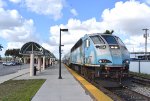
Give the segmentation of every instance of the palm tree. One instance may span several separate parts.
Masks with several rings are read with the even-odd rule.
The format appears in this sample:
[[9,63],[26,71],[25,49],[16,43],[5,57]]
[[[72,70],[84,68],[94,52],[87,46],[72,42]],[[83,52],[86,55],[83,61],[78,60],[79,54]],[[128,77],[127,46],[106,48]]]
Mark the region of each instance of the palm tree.
[[0,51],[2,51],[3,46],[0,44]]
[[111,34],[115,31],[113,30],[109,31],[111,30],[107,30],[103,33],[106,34]]

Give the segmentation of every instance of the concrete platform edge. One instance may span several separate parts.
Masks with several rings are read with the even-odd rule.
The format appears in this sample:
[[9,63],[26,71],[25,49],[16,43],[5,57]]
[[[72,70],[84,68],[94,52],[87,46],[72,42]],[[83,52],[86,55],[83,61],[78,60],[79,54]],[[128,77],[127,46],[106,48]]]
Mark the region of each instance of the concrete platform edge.
[[[101,100],[97,94],[93,94],[92,92],[87,89],[88,88],[84,86],[86,85],[82,85],[84,84],[79,80],[78,79],[74,74],[78,75],[79,77],[79,75],[72,70],[67,66],[64,64],[64,65],[67,69],[79,83],[83,88],[84,89],[86,90],[91,97],[91,99],[92,97],[94,101],[113,101],[110,97],[106,95],[102,92],[99,90],[99,92],[103,95],[101,96],[108,97],[106,99],[104,98],[105,99],[101,98]],[[96,87],[87,81],[87,82],[93,86],[97,89]],[[84,77],[83,79],[85,80]],[[81,76],[81,78],[82,78],[82,77]]]

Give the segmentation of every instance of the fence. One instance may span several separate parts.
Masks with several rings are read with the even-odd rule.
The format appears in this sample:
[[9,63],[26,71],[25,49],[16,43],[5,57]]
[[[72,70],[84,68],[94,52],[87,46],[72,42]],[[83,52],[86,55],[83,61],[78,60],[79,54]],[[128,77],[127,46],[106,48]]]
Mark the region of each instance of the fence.
[[141,73],[143,73],[150,74],[150,61],[143,60],[140,60],[136,61],[130,61],[130,71]]

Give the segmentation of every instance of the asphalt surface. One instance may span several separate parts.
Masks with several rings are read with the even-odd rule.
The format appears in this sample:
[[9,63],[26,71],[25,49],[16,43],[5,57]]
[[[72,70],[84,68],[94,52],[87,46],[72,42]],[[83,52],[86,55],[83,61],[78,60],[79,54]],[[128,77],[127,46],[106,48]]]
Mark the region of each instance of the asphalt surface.
[[17,70],[26,69],[24,68],[29,68],[29,65],[27,64],[20,65],[12,66],[3,66],[1,63],[0,65],[0,76],[2,76],[10,74],[17,72],[19,71]]

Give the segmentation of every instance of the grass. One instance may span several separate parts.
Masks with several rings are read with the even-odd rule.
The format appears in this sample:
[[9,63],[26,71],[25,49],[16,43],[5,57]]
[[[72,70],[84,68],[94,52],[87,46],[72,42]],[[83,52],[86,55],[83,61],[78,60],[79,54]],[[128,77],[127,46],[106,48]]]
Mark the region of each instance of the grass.
[[5,82],[1,84],[0,85],[0,101],[31,101],[32,97],[34,96],[41,86],[45,81],[44,79],[35,79],[37,80],[33,79],[35,80],[31,79],[33,80],[10,80]]
[[133,72],[130,71],[130,74],[136,75],[142,77],[150,79],[150,74],[139,73]]

